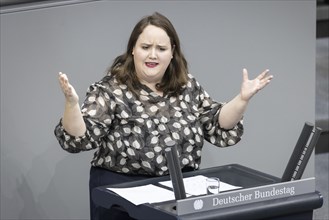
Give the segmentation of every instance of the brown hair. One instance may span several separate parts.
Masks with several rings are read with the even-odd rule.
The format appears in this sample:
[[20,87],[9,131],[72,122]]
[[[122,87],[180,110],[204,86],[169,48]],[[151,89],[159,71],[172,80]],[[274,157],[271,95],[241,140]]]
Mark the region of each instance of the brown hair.
[[149,16],[144,17],[137,23],[132,32],[129,39],[125,53],[117,57],[108,71],[108,74],[114,74],[119,83],[126,84],[131,92],[135,94],[138,98],[138,92],[140,89],[140,83],[136,75],[132,52],[135,45],[137,41],[139,36],[148,25],[153,25],[158,27],[162,29],[166,32],[170,39],[171,45],[173,52],[173,57],[160,83],[156,87],[159,91],[163,91],[165,94],[177,96],[183,87],[187,82],[188,76],[187,78],[188,71],[187,62],[181,50],[179,38],[171,22],[166,17],[156,11],[155,13]]

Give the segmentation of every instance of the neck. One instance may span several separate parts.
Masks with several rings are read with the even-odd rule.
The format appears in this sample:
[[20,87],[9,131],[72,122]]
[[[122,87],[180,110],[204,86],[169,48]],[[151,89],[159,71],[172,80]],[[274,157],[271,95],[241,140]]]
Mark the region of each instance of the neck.
[[143,84],[152,90],[152,91],[161,96],[163,96],[163,92],[158,90],[157,91],[156,84],[158,83],[151,83],[144,81],[140,83],[142,83]]

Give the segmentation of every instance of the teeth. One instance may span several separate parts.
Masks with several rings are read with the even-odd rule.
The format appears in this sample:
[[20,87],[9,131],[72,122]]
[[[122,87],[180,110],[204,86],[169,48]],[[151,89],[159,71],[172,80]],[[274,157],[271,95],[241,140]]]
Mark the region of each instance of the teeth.
[[152,67],[157,65],[157,63],[151,63],[147,62],[146,65],[148,66],[152,66]]

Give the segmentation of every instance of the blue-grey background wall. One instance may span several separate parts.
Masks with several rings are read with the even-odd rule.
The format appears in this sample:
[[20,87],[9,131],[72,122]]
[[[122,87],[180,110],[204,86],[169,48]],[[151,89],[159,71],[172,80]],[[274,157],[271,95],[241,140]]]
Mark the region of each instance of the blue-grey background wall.
[[[59,146],[53,134],[53,129],[60,119],[63,109],[64,100],[57,81],[57,72],[62,71],[68,74],[82,100],[88,86],[102,77],[114,58],[124,51],[130,32],[137,21],[143,16],[158,11],[170,18],[181,39],[183,50],[189,62],[190,71],[199,81],[213,98],[222,101],[228,101],[238,93],[242,79],[242,68],[247,67],[250,77],[254,77],[268,67],[274,75],[272,83],[252,100],[245,116],[245,134],[241,142],[233,147],[221,149],[206,144],[203,151],[202,168],[237,163],[280,177],[284,170],[305,121],[314,122],[315,86],[315,1],[99,1],[80,3],[74,0],[73,3],[60,6],[7,13],[1,14],[1,195],[1,219],[89,219],[88,183],[90,163],[94,151],[72,155],[62,150]],[[314,160],[312,155],[304,177],[314,176]]]

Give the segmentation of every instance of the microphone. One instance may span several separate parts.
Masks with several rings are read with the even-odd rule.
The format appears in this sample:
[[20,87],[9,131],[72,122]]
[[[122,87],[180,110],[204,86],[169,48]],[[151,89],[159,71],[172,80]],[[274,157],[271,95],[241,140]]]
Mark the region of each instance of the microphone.
[[167,165],[169,169],[169,172],[172,183],[175,196],[175,199],[178,200],[185,199],[186,197],[185,189],[183,179],[183,177],[177,152],[177,149],[176,144],[174,141],[170,141],[166,144],[170,147],[166,147],[165,152],[167,160]]

